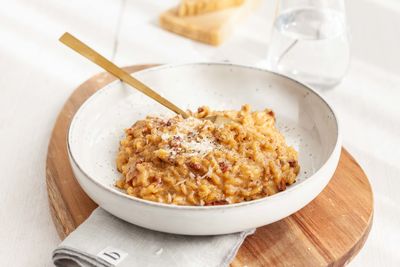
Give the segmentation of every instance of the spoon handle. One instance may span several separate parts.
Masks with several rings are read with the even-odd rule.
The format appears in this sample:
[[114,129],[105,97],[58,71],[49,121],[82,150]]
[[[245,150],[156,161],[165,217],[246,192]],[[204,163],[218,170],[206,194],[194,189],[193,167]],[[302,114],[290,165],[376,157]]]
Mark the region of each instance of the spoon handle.
[[169,101],[161,96],[150,88],[120,68],[88,46],[70,34],[66,32],[61,36],[59,40],[64,44],[96,64],[105,70],[146,95],[155,100],[164,106],[185,118],[190,117],[187,113],[179,108]]

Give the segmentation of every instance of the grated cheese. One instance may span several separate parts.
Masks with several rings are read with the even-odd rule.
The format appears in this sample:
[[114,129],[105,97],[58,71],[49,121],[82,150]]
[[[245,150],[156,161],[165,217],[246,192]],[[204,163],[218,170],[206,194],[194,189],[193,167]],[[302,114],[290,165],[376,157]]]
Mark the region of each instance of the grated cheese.
[[207,172],[207,173],[200,177],[200,179],[204,179],[205,177],[209,177],[212,173],[213,171],[211,167],[212,166],[210,166]]
[[170,134],[164,133],[161,136],[162,140],[175,140],[179,147],[169,147],[171,146],[165,148],[169,153],[171,157],[175,157],[178,153],[187,156],[204,156],[218,147],[215,139],[206,137],[200,138],[199,135],[199,128],[207,122],[193,117],[190,117],[186,119],[177,123],[176,126],[176,133],[171,136]]
[[203,156],[215,149],[216,145],[215,146],[215,141],[213,141],[208,138],[204,138],[199,141],[192,140],[189,142],[182,142],[182,146],[186,149],[188,153],[185,153],[189,156],[199,155]]
[[162,133],[161,137],[162,141],[163,139],[164,141],[169,139],[170,137],[171,136],[167,133]]

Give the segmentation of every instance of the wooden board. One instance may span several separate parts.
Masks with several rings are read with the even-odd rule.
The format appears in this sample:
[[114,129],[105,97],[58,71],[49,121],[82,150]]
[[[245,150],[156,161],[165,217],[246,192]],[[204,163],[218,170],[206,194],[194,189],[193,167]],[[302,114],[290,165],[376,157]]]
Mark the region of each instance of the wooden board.
[[[247,266],[342,266],[353,258],[361,248],[366,240],[372,224],[373,210],[373,197],[370,185],[366,176],[355,160],[347,151],[343,149],[338,167],[330,183],[318,197],[303,209],[291,216],[272,224],[257,229],[256,233],[246,239],[231,266],[235,267]],[[53,130],[48,150],[46,170],[47,189],[52,217],[60,238],[63,239],[84,221],[97,206],[82,190],[74,177],[69,163],[66,146],[66,135],[69,124],[74,114],[86,98],[114,79],[108,74],[102,73],[93,77],[77,88],[67,101],[59,115]],[[152,65],[130,66],[125,69],[131,73]]]

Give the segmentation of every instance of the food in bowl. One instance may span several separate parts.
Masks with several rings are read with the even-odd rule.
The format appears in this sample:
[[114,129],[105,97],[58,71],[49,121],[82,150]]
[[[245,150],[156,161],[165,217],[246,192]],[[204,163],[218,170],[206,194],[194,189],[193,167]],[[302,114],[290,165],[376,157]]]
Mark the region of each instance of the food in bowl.
[[293,147],[287,145],[283,136],[275,126],[275,116],[272,110],[268,109],[252,112],[249,105],[245,105],[238,111],[213,111],[206,107],[201,107],[188,118],[184,119],[179,115],[166,119],[155,116],[149,116],[145,119],[137,121],[133,126],[125,130],[126,136],[121,142],[117,159],[117,169],[122,174],[120,179],[116,182],[116,186],[131,196],[157,202],[179,205],[194,205],[199,206],[232,204],[266,197],[282,191],[295,182],[300,169],[297,153]]

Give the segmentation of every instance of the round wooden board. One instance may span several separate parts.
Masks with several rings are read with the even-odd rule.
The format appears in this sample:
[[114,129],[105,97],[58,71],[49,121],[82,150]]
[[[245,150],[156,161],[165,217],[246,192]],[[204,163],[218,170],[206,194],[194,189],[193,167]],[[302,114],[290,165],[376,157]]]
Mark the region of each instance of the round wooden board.
[[[339,165],[330,183],[316,199],[300,211],[280,221],[257,229],[256,233],[245,240],[231,266],[340,266],[344,265],[356,255],[365,242],[371,228],[373,213],[373,195],[368,179],[353,157],[343,148]],[[75,179],[70,166],[66,146],[66,136],[69,124],[74,114],[83,102],[98,89],[115,79],[108,74],[102,73],[93,77],[77,88],[67,101],[59,115],[52,133],[47,155],[46,172],[47,189],[52,217],[60,238],[63,239],[83,222],[97,206],[84,192]],[[131,73],[153,65],[139,65],[125,68]]]

